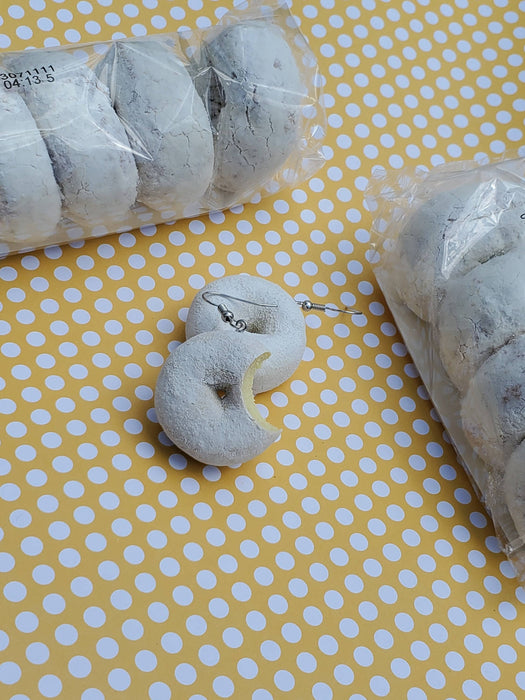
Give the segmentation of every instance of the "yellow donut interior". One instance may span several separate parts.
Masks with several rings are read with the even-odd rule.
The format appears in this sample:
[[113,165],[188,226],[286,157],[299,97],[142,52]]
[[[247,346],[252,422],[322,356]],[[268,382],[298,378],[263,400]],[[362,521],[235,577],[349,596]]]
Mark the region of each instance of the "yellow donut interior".
[[270,356],[271,352],[264,352],[252,362],[246,371],[242,379],[241,392],[244,404],[247,411],[260,427],[269,432],[278,434],[280,430],[268,422],[261,414],[257,408],[254,398],[253,387],[254,377],[256,372],[265,360]]

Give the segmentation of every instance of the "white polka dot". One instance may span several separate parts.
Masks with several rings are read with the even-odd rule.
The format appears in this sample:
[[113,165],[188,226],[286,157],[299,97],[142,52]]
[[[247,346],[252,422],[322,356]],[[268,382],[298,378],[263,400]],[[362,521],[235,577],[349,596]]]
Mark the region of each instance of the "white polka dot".
[[288,671],[284,670],[280,670],[275,673],[273,679],[275,684],[278,689],[284,692],[288,692],[292,690],[295,686],[295,679],[292,673]]
[[73,677],[78,678],[84,678],[90,674],[92,667],[91,662],[86,657],[82,656],[73,656],[68,663],[68,668],[69,672]]
[[85,610],[83,615],[84,621],[89,627],[97,628],[102,627],[106,620],[106,614],[100,607],[96,606],[90,606]]
[[157,665],[157,659],[156,655],[152,652],[148,650],[140,650],[135,656],[135,664],[139,670],[149,673],[155,669]]
[[171,700],[172,695],[171,690],[168,685],[163,682],[157,681],[150,686],[148,695],[149,695],[150,700]]
[[55,633],[55,637],[58,643],[64,646],[70,646],[76,642],[78,638],[78,632],[75,627],[69,624],[61,624],[56,628]]
[[26,656],[29,661],[34,664],[39,665],[46,663],[50,656],[49,649],[44,643],[38,642],[33,642],[27,646],[26,651]]
[[187,663],[180,663],[175,669],[175,677],[178,682],[186,686],[191,685],[196,681],[197,675],[195,668],[191,664]]
[[234,692],[235,688],[234,684],[230,678],[226,676],[219,676],[214,679],[213,684],[213,689],[217,696],[221,698],[227,698],[232,697]]
[[108,683],[112,689],[122,692],[128,689],[131,683],[131,678],[129,674],[125,669],[119,668],[113,668],[109,673],[107,677]]
[[38,682],[38,688],[41,694],[46,698],[52,698],[56,697],[61,693],[62,689],[62,682],[59,677],[53,674],[47,674],[42,676]]
[[102,658],[107,659],[111,659],[116,657],[119,651],[119,646],[117,642],[112,638],[108,637],[102,637],[97,641],[96,648],[97,654]]

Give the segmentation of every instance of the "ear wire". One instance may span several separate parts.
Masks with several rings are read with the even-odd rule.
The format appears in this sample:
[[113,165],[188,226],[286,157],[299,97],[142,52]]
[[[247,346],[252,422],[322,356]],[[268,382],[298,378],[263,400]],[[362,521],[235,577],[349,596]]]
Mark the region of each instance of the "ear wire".
[[[236,331],[241,332],[245,331],[247,327],[246,321],[242,319],[235,319],[233,312],[223,303],[217,303],[208,298],[214,296],[237,301],[257,306],[269,308],[277,308],[278,304],[268,304],[245,299],[224,293],[206,291],[202,293],[202,298],[208,303],[216,307],[220,313],[222,320],[232,326]],[[326,311],[332,311],[338,313],[344,313],[352,315],[361,315],[363,312],[346,306],[342,308],[326,304],[314,303],[308,299],[302,300],[293,300],[306,312],[313,310]]]
[[220,292],[221,293],[207,291],[202,293],[202,298],[209,303],[217,307],[220,305],[212,301],[207,297],[212,296],[218,296],[220,297],[238,301],[249,304],[258,306],[265,307],[277,308],[278,304],[267,304],[253,301]]

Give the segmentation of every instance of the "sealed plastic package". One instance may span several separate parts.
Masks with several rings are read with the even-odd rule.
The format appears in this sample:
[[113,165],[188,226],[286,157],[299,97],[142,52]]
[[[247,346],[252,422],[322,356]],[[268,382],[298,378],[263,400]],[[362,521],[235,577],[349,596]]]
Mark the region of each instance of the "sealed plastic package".
[[438,167],[429,173],[404,171],[378,177],[370,189],[371,201],[376,211],[371,258],[376,276],[414,362],[434,404],[479,495],[492,516],[498,536],[523,581],[525,575],[525,158],[514,158],[491,164],[460,163]]
[[0,255],[87,238],[201,214],[258,199],[309,177],[323,164],[324,113],[320,103],[320,80],[316,60],[286,7],[275,1],[267,4],[253,2],[225,14],[218,25],[209,29],[65,47],[0,53]]

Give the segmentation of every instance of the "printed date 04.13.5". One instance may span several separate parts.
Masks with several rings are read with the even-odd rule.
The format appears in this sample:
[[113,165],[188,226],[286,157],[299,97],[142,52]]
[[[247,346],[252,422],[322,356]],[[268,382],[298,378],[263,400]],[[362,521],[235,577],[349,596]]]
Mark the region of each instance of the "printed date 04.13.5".
[[55,70],[52,64],[45,66],[35,67],[19,72],[4,72],[0,73],[0,79],[3,83],[4,89],[10,89],[14,87],[24,87],[30,85],[38,85],[38,84],[54,82],[55,78],[53,74]]

